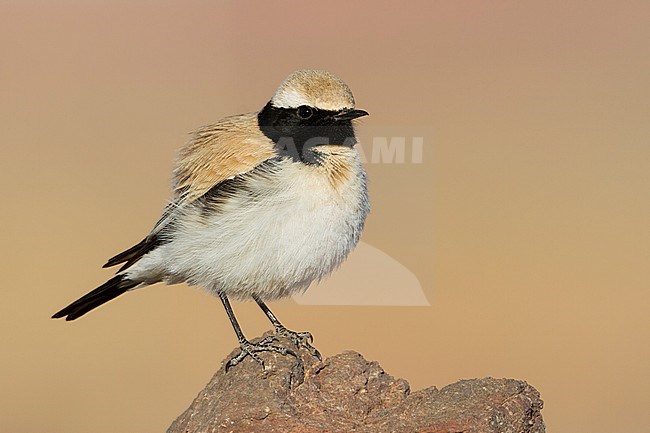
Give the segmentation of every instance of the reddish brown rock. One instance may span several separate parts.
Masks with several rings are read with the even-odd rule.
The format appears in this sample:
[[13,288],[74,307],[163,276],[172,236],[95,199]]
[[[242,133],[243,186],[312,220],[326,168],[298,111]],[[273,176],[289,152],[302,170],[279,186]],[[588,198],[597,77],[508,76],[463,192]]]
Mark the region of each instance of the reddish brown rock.
[[[520,380],[491,378],[464,380],[440,389],[433,387],[411,393],[408,382],[385,373],[378,363],[365,360],[359,353],[347,351],[320,362],[301,349],[299,354],[304,363],[301,367],[292,357],[269,353],[261,354],[266,364],[266,370],[249,358],[225,372],[223,366],[189,407],[169,428],[167,433],[227,432],[265,433],[276,432],[312,433],[333,432],[449,433],[456,432],[543,433],[545,429],[541,414],[542,403],[539,393],[531,386]],[[295,347],[287,339],[280,342],[287,347]]]

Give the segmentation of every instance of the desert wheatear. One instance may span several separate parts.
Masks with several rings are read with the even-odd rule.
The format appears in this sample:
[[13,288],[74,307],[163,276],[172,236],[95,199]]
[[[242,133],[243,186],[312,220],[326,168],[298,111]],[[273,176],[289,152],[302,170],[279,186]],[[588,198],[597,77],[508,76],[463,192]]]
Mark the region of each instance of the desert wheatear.
[[274,344],[273,336],[253,344],[244,337],[227,298],[255,300],[273,324],[277,334],[287,336],[316,356],[320,356],[311,343],[310,333],[290,331],[282,325],[264,303],[306,290],[311,283],[326,276],[343,261],[359,240],[369,208],[365,173],[354,145],[356,141],[352,121],[369,113],[356,109],[350,87],[329,72],[315,70],[302,70],[291,73],[262,111],[228,117],[214,124],[196,130],[187,144],[181,149],[173,174],[173,197],[151,232],[138,244],[108,260],[104,267],[122,265],[113,278],[52,316],[73,320],[128,291],[161,282],[168,284],[184,283],[203,287],[221,299],[239,340],[242,352],[227,363],[227,369],[249,356],[263,364],[258,352],[269,351],[295,355],[291,350]]

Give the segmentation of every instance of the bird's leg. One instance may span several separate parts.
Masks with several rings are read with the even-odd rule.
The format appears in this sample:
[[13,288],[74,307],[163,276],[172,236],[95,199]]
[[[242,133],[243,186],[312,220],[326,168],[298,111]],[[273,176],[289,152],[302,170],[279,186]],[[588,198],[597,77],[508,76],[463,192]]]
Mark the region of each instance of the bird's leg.
[[226,363],[225,370],[228,371],[230,367],[235,366],[245,358],[249,356],[260,364],[264,369],[264,362],[258,354],[259,352],[272,351],[285,355],[297,356],[292,350],[271,344],[275,339],[274,337],[267,337],[256,343],[252,343],[246,339],[239,325],[232,309],[229,301],[225,294],[221,293],[219,296],[222,302],[236,334],[240,345],[241,352],[232,358]]
[[303,347],[313,356],[321,360],[321,356],[318,350],[311,345],[313,338],[312,334],[308,332],[297,332],[289,330],[280,322],[262,300],[257,295],[253,295],[253,297],[259,306],[266,315],[275,328],[277,335],[284,336],[288,338],[299,347]]

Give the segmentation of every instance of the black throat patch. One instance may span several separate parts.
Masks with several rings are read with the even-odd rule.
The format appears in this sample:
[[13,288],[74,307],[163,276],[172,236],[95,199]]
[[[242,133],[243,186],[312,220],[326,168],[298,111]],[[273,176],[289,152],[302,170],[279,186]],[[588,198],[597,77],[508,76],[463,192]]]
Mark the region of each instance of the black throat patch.
[[310,107],[311,115],[307,118],[302,117],[299,113],[302,107],[296,108],[282,108],[274,107],[270,102],[258,113],[258,123],[261,131],[275,143],[278,154],[282,156],[290,156],[296,161],[300,161],[311,164],[318,163],[318,153],[313,151],[316,146],[329,144],[352,147],[357,142],[351,120],[338,120],[334,117],[339,113],[334,111],[320,110]]

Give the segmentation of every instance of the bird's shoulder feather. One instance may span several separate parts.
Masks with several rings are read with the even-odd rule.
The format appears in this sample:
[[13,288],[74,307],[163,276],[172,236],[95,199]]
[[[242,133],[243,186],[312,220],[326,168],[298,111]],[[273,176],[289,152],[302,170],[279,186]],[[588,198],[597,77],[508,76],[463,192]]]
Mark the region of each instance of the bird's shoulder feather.
[[259,130],[256,113],[249,113],[225,118],[216,123],[199,128],[193,132],[190,139],[180,151],[173,173],[173,196],[162,216],[148,235],[140,243],[108,260],[104,267],[125,263],[118,271],[124,271],[146,254],[169,240],[167,235],[175,220],[185,207],[208,193],[228,184],[227,180],[255,169],[266,161],[277,156],[274,150],[273,143]]
[[190,139],[179,153],[173,173],[173,186],[175,198],[190,202],[202,196],[214,186],[227,179],[249,171],[266,160],[276,156],[273,143],[260,131],[257,120],[257,113],[249,113],[225,118],[218,122],[198,129],[193,132]]

